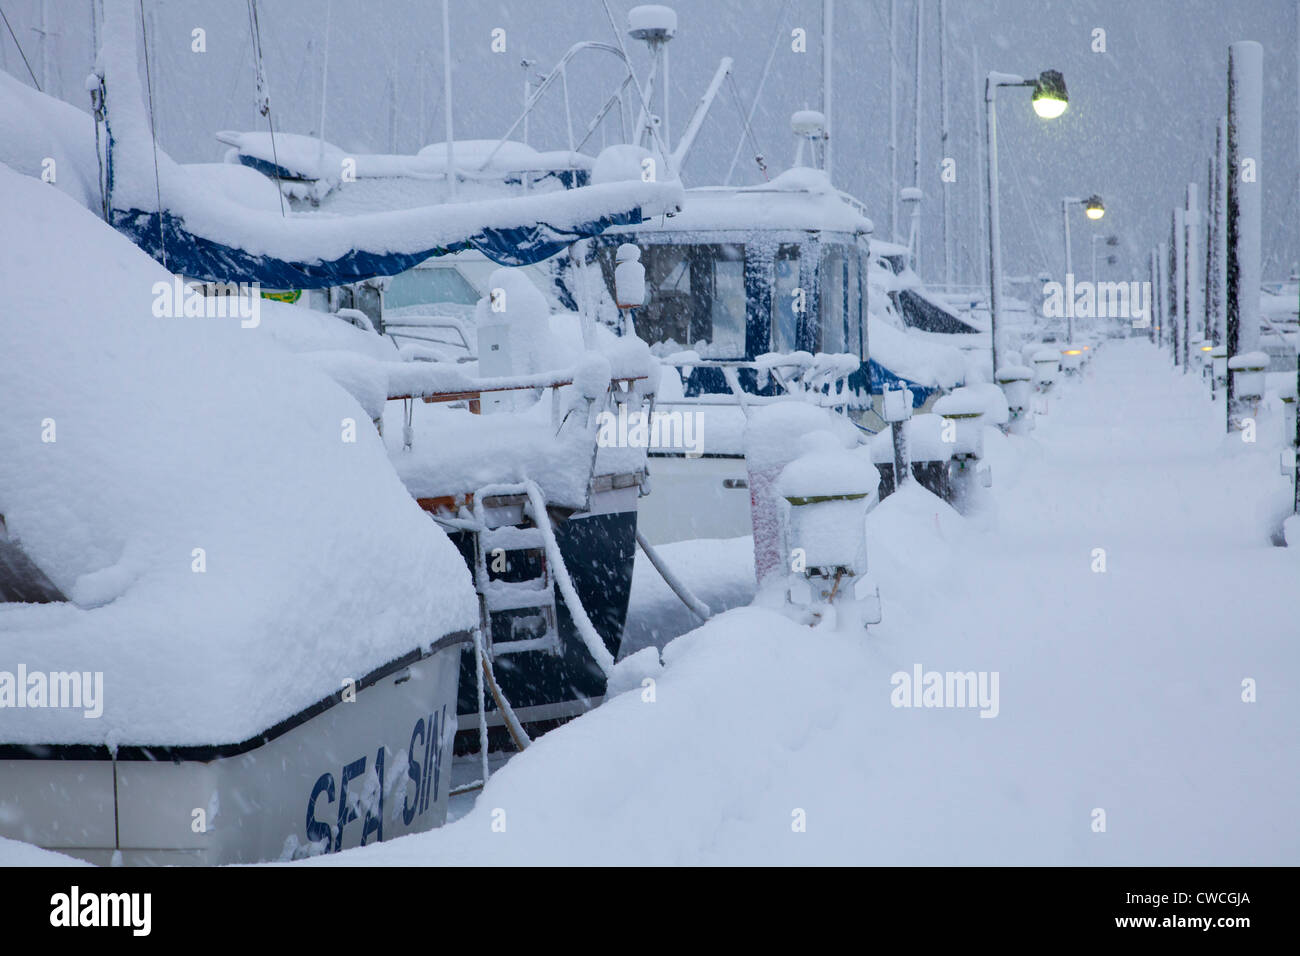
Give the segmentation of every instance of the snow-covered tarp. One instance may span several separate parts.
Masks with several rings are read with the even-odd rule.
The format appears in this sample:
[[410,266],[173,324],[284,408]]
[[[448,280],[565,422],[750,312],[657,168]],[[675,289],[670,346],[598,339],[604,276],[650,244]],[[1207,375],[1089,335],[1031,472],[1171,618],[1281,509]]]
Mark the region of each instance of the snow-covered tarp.
[[900,329],[873,315],[869,321],[871,385],[873,393],[879,393],[885,388],[907,387],[913,390],[913,403],[918,408],[932,393],[960,385],[965,376],[965,363],[960,352],[955,348],[910,334],[908,330]]
[[681,207],[681,183],[631,180],[520,198],[485,200],[335,218],[279,215],[226,201],[156,146],[144,107],[136,54],[134,15],[127,4],[110,4],[105,8],[104,41],[98,66],[104,79],[110,161],[109,174],[112,224],[173,271],[203,280],[259,282],[273,288],[308,289],[397,274],[431,257],[475,248],[500,264],[519,265],[542,261],[574,240],[599,234],[614,225],[628,225]]
[[[449,169],[447,144],[437,143],[424,147],[415,155],[350,153],[317,137],[278,132],[273,141],[269,131],[219,131],[216,139],[232,148],[234,155],[227,158],[271,176],[323,181],[337,186],[345,168],[359,180],[374,178],[402,178],[445,177]],[[457,140],[449,150],[458,176],[474,179],[483,174],[496,180],[505,175],[525,173],[569,173],[568,186],[584,185],[595,159],[577,151],[540,151],[518,141],[478,140]]]
[[834,187],[824,171],[805,167],[794,167],[774,177],[771,181],[758,186],[740,187],[701,187],[688,190],[684,211],[666,227],[673,231],[806,230],[867,234],[873,230],[873,224],[857,204]]
[[[0,742],[201,745],[245,741],[361,676],[441,636],[477,624],[476,596],[461,556],[405,492],[365,411],[349,394],[269,336],[241,326],[239,318],[155,317],[154,287],[173,278],[119,234],[51,186],[0,166],[8,227],[0,235],[0,278],[7,299],[0,337],[0,507],[9,533],[70,601],[50,604],[0,604],[0,671],[103,673],[103,716],[87,720],[81,710],[50,707],[0,710]],[[263,300],[262,330],[309,315],[305,310]],[[69,270],[68,249],[77,250],[76,269]]]

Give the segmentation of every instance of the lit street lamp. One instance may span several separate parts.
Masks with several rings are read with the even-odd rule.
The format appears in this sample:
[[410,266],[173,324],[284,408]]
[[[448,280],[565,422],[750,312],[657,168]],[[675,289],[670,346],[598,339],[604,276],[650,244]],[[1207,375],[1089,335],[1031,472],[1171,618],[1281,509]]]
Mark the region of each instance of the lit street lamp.
[[[1088,198],[1068,197],[1062,199],[1062,208],[1064,227],[1065,261],[1066,276],[1065,287],[1069,288],[1072,282],[1072,255],[1070,229],[1068,210],[1071,205],[1082,205],[1088,219],[1096,221],[1102,219],[1105,213],[1104,203],[1098,195],[1094,194]],[[1073,308],[1067,308],[1067,342],[1073,342]]]
[[994,381],[997,374],[997,358],[1001,289],[1001,263],[997,152],[996,109],[996,92],[999,87],[1033,87],[1032,104],[1037,115],[1045,119],[1060,117],[1067,107],[1068,99],[1062,73],[1048,69],[1036,79],[1026,79],[1022,76],[992,71],[987,74],[985,97],[987,113],[986,135],[989,203],[990,326],[992,369]]

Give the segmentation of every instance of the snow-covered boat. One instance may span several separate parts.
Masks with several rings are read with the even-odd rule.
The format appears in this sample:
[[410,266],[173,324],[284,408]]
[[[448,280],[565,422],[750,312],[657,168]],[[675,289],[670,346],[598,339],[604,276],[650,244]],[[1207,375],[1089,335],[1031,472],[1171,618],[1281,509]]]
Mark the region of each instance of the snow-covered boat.
[[610,309],[614,294],[615,255],[621,243],[636,243],[646,272],[647,301],[634,311],[635,333],[649,344],[667,367],[658,389],[656,411],[694,424],[698,442],[687,448],[679,430],[651,447],[652,492],[641,504],[641,528],[651,544],[697,537],[732,537],[751,533],[750,497],[742,441],[747,406],[791,399],[810,401],[847,416],[872,433],[882,425],[878,409],[885,389],[909,387],[917,409],[964,380],[965,364],[958,350],[905,327],[888,296],[889,280],[872,255],[871,223],[861,203],[834,188],[824,170],[797,165],[760,186],[690,188],[682,212],[670,220],[614,228],[579,244],[605,280]]
[[[92,117],[10,81],[3,126],[34,135],[7,141],[4,162],[38,175],[45,155],[65,163],[58,190],[14,173],[12,214],[78,246],[83,283],[64,288],[39,265],[61,257],[38,242],[5,260],[10,303],[23,319],[6,328],[6,386],[25,393],[9,403],[75,452],[65,460],[5,454],[0,496],[5,515],[0,621],[15,667],[0,666],[0,833],[99,861],[228,863],[335,851],[442,823],[459,711],[475,713],[482,743],[494,718],[526,741],[523,725],[566,718],[600,701],[622,631],[645,449],[598,448],[601,413],[652,402],[649,349],[552,310],[525,278],[506,269],[490,273],[475,325],[406,321],[407,335],[383,334],[383,277],[459,249],[517,265],[542,260],[575,239],[678,207],[680,186],[636,180],[526,185],[529,195],[319,217],[281,217],[272,181],[241,164],[184,168],[153,148],[139,101],[129,4],[107,8],[97,96],[106,150],[96,155]],[[278,290],[328,289],[335,315],[258,296],[257,282]],[[420,329],[458,329],[462,354],[417,341]],[[95,217],[100,216],[184,279],[154,265]],[[56,685],[61,703],[98,701],[101,715],[50,705]],[[371,290],[379,299],[378,323],[357,308]],[[211,307],[238,299],[248,322]],[[136,354],[149,359],[133,378],[122,365]]]
[[[479,622],[474,587],[455,548],[425,521],[393,473],[378,435],[346,426],[362,415],[354,399],[272,339],[232,318],[156,314],[154,306],[173,278],[98,218],[48,185],[0,167],[10,221],[32,226],[6,234],[1,268],[12,318],[0,332],[6,416],[0,426],[0,595],[0,834],[103,863],[229,863],[293,857],[356,846],[439,825],[446,814],[460,653]],[[66,242],[78,249],[77,283],[64,281]],[[292,307],[264,302],[267,328]]]
[[[484,608],[485,645],[501,690],[525,730],[544,729],[598,704],[625,625],[635,553],[638,499],[645,484],[645,448],[598,444],[602,416],[650,406],[659,369],[646,348],[591,321],[583,290],[556,283],[557,276],[573,265],[566,243],[619,223],[639,222],[657,212],[676,212],[681,186],[642,181],[638,152],[614,147],[593,158],[575,149],[544,152],[508,138],[433,144],[413,156],[348,154],[325,142],[293,135],[226,131],[227,163],[275,176],[290,210],[302,219],[349,220],[399,214],[429,203],[449,213],[494,202],[527,218],[534,203],[579,211],[563,217],[569,230],[486,229],[380,280],[294,292],[303,307],[347,315],[372,339],[349,343],[363,358],[329,362],[344,385],[390,401],[374,408],[399,474],[423,509],[449,534],[476,575]],[[461,678],[461,746],[468,749],[478,731],[477,663],[466,653]],[[507,739],[507,720],[492,699],[486,717],[495,742]],[[546,554],[538,521],[552,525],[556,552]],[[541,517],[522,486],[531,480],[544,500]],[[581,427],[568,417],[573,394],[582,395]],[[594,390],[588,372],[606,362],[603,387]],[[590,44],[575,44],[558,69]],[[454,194],[449,182],[449,152],[456,171]],[[593,216],[591,211],[617,207],[616,215]]]

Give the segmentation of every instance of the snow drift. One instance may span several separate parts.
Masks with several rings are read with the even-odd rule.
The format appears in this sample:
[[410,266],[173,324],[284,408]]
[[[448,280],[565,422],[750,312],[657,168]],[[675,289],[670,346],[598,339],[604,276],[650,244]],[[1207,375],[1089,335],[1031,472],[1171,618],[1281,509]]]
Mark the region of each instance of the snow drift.
[[[80,710],[5,710],[0,739],[8,743],[211,744],[245,740],[386,662],[478,620],[474,592],[461,557],[404,491],[364,410],[346,392],[266,335],[242,328],[238,319],[153,317],[151,287],[172,277],[124,238],[54,188],[0,167],[0,190],[11,226],[0,238],[0,275],[8,303],[0,338],[0,506],[10,533],[71,602],[0,605],[0,670],[103,671],[105,703],[102,719],[84,719]],[[298,310],[265,301],[264,328]],[[355,443],[344,440],[348,421],[355,422]]]

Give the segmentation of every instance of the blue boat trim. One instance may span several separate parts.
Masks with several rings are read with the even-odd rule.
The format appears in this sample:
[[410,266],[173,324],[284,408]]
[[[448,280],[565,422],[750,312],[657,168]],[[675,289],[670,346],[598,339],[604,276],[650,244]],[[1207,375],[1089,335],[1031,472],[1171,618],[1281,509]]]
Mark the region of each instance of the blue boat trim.
[[[0,743],[0,760],[44,759],[173,762],[194,761],[205,762],[242,755],[263,746],[342,702],[345,690],[341,688],[273,726],[262,733],[237,743],[208,745],[125,745],[112,749],[105,745],[77,744],[22,744]],[[363,690],[411,665],[456,645],[473,644],[472,632],[462,630],[449,633],[426,648],[417,648],[369,673],[356,682],[355,691]]]

